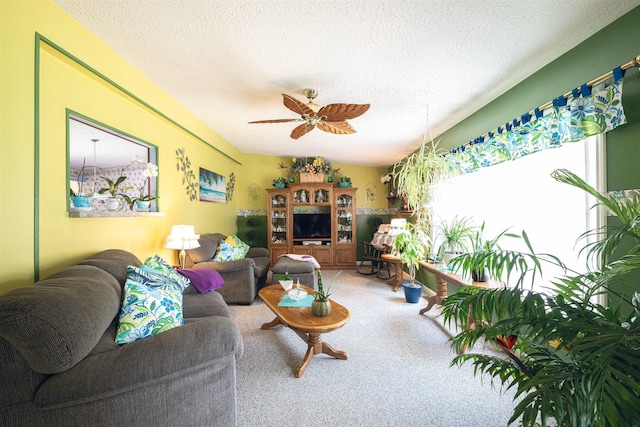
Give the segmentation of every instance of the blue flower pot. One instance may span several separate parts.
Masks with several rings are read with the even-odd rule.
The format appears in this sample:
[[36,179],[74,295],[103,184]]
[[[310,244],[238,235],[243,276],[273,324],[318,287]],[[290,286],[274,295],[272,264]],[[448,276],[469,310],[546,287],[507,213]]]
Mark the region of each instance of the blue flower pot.
[[350,184],[349,182],[340,182],[338,183],[340,188],[349,188]]
[[135,210],[139,212],[149,212],[150,210],[150,206],[151,202],[149,201],[136,201],[135,204]]
[[407,281],[402,283],[405,295],[406,301],[409,303],[417,303],[421,300],[422,292],[423,285],[416,281],[413,282],[415,286],[411,286],[411,282]]
[[275,188],[281,189],[285,188],[286,183],[275,183]]
[[78,208],[90,208],[91,206],[92,199],[91,197],[79,196],[70,197],[73,204],[73,207]]

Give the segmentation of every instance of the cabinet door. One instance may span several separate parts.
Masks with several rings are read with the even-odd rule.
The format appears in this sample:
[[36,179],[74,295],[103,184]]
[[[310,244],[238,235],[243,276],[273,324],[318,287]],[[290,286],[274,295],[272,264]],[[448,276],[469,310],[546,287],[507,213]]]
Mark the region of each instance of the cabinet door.
[[294,254],[303,255],[309,255],[313,256],[312,247],[313,246],[301,245],[294,245],[292,249],[292,250]]
[[272,266],[276,264],[279,257],[284,254],[288,253],[288,247],[285,245],[272,245],[269,250],[271,263]]
[[311,192],[308,188],[302,188],[295,190],[293,193],[293,203],[300,204],[308,204],[312,203],[313,199],[313,196]]
[[355,247],[340,247],[336,246],[334,249],[334,265],[337,267],[356,267],[355,252]]
[[320,265],[323,267],[332,265],[332,246],[316,246],[313,251],[313,255]]
[[271,206],[270,213],[271,211],[270,226],[270,245],[288,245],[288,217],[287,202],[288,196],[285,194],[273,194],[271,197]]
[[354,231],[354,219],[353,196],[349,194],[339,194],[336,199],[336,223],[337,239],[335,243],[339,245],[342,244],[353,244],[355,236]]

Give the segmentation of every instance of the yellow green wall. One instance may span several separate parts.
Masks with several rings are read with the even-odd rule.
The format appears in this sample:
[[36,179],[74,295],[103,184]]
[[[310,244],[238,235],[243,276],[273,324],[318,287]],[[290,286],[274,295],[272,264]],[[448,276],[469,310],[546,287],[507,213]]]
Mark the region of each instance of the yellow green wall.
[[[0,11],[0,192],[0,294],[15,288],[26,285],[94,252],[108,248],[123,248],[143,259],[156,253],[175,262],[175,252],[162,248],[172,224],[193,224],[199,233],[214,232],[235,233],[237,211],[243,209],[267,209],[264,188],[271,187],[272,180],[282,174],[277,164],[291,159],[241,153],[156,86],[73,19],[50,1],[22,1],[0,0]],[[66,114],[67,108],[158,146],[159,180],[159,209],[165,216],[129,218],[70,218],[67,211],[66,160]],[[197,176],[200,166],[223,175],[236,174],[234,198],[227,204],[207,203],[189,200],[182,182],[182,173],[176,169],[176,148],[184,147]],[[386,208],[385,190],[378,179],[387,169],[337,164],[358,188],[358,208]],[[375,202],[365,203],[364,186],[370,182],[377,186],[378,194]],[[249,203],[248,188],[252,183],[261,188],[260,203]]]

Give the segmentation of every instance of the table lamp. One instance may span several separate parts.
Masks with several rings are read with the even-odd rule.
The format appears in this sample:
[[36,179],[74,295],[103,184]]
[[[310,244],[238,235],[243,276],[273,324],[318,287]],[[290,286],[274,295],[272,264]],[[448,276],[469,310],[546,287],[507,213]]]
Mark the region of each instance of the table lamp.
[[185,264],[186,254],[185,249],[194,249],[200,247],[198,240],[200,236],[196,234],[192,225],[174,225],[171,230],[171,234],[168,236],[165,248],[170,249],[180,250],[179,257],[180,263],[180,267],[184,268]]

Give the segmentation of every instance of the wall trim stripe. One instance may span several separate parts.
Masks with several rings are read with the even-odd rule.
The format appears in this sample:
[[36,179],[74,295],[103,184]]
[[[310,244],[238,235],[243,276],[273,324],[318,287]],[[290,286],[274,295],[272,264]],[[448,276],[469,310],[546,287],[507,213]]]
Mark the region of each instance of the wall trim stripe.
[[36,32],[35,40],[34,75],[34,167],[34,205],[33,209],[34,231],[33,241],[34,249],[34,282],[38,281],[40,268],[39,261],[39,207],[39,199],[40,161],[39,157],[40,141],[39,92],[40,85],[39,81],[40,59],[40,35]]

